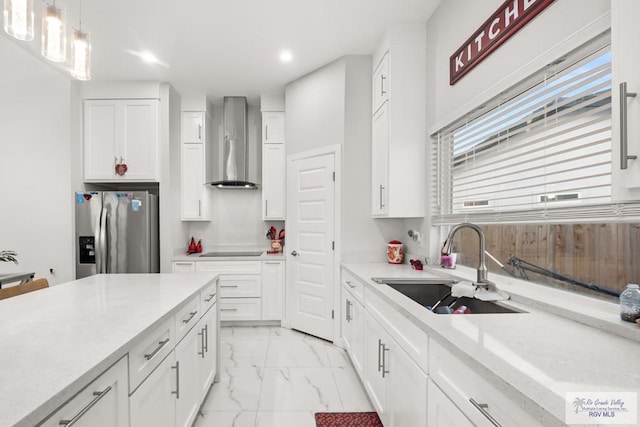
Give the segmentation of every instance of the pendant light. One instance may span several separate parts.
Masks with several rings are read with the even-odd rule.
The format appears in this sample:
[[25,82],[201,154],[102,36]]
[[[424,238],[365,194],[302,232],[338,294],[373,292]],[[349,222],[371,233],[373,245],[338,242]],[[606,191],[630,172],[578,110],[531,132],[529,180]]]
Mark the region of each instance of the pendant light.
[[3,10],[4,20],[4,30],[13,37],[20,40],[29,41],[33,40],[34,36],[34,21],[33,0],[4,0],[4,6]]
[[86,81],[91,79],[91,53],[90,34],[82,32],[82,1],[80,1],[80,13],[79,26],[78,30],[74,31],[74,39],[72,45],[72,67],[71,74],[75,79]]
[[56,62],[64,62],[66,59],[66,11],[56,8],[54,0],[52,5],[45,5],[42,24],[42,55],[49,60]]

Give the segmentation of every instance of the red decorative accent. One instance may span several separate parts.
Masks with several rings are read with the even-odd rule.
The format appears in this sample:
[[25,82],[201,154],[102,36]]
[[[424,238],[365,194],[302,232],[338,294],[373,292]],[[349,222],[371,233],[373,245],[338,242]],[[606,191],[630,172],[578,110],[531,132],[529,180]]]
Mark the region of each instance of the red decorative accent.
[[553,2],[555,0],[506,0],[492,16],[483,23],[477,31],[473,33],[449,59],[450,71],[450,85],[454,84],[489,55]]
[[351,413],[339,412],[320,412],[315,414],[315,418],[317,427],[384,427],[376,412],[355,412]]
[[116,174],[121,175],[119,176],[124,176],[128,169],[127,165],[124,163],[120,163],[122,164],[116,164],[115,166],[115,170]]

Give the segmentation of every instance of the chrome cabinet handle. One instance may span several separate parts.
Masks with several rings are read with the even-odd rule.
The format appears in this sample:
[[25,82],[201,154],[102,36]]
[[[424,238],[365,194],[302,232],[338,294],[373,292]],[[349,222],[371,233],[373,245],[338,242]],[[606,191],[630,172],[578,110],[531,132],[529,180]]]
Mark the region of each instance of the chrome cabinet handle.
[[188,324],[194,317],[197,313],[197,310],[193,312],[188,313],[190,314],[189,318],[185,319],[183,319],[183,323]]
[[268,140],[268,126],[269,125],[265,124],[265,140]]
[[627,98],[630,97],[632,98],[637,96],[637,94],[632,92],[627,92],[627,82],[621,82],[620,85],[620,168],[624,170],[628,168],[628,160],[634,160],[639,157],[636,155],[628,155],[627,112]]
[[389,370],[386,369],[386,360],[387,362],[386,353],[389,352],[389,349],[385,347],[387,346],[385,344],[382,344],[383,351],[382,352],[382,377],[385,378],[385,374],[389,374]]
[[490,415],[487,410],[489,406],[489,405],[485,403],[478,403],[475,399],[471,398],[470,397],[469,402],[477,409],[496,427],[501,427],[501,424]]
[[238,309],[236,308],[220,308],[220,311],[238,311]]
[[351,312],[351,308],[352,304],[348,299],[347,301],[347,320],[349,323],[353,320]]
[[198,336],[200,336],[201,344],[202,351],[198,351],[197,354],[202,356],[200,357],[203,358],[204,358],[205,351],[204,334],[204,328],[200,330],[202,331],[200,332],[198,332]]
[[381,95],[385,95],[386,93],[386,91],[384,89],[384,83],[386,79],[386,78],[382,73],[381,75]]
[[296,252],[295,250],[291,252],[291,255],[294,256],[298,256],[297,250]]
[[265,199],[265,216],[268,216],[268,201],[269,200]]
[[199,211],[198,215],[199,217],[202,216],[201,209],[201,200],[199,200],[198,203],[198,213]]
[[382,360],[381,355],[381,349],[383,346],[381,339],[378,339],[378,372],[380,372],[382,368],[383,370],[383,365],[381,361]]
[[204,344],[203,351],[208,352],[208,324],[205,324],[204,331],[204,340],[205,338]]
[[176,365],[175,366],[171,366],[171,369],[175,369],[176,371],[176,389],[175,391],[171,391],[171,394],[175,394],[176,395],[176,399],[179,399],[179,394],[180,396],[179,389],[180,391],[179,382],[179,361],[176,361]]
[[379,186],[380,200],[379,198],[380,205],[380,209],[384,208],[385,206],[383,202],[383,190],[386,188],[382,185]]
[[238,285],[220,285],[221,288],[238,288]]
[[70,420],[60,420],[58,424],[64,426],[71,427],[94,406],[113,388],[109,386],[102,391],[93,392],[94,399],[88,404]]
[[355,288],[357,286],[353,285],[353,283],[352,282],[347,280],[348,281],[345,281],[347,285],[351,288]]
[[202,139],[202,126],[200,123],[198,126],[198,140],[201,141]]
[[205,299],[205,302],[210,302],[215,296],[215,292],[214,294],[210,294],[208,298]]
[[161,341],[159,341],[158,345],[159,344],[157,348],[152,351],[153,352],[144,355],[144,357],[148,360],[152,359],[169,341],[169,338],[166,339]]
[[190,266],[193,264],[190,262],[175,262],[175,265],[179,265]]

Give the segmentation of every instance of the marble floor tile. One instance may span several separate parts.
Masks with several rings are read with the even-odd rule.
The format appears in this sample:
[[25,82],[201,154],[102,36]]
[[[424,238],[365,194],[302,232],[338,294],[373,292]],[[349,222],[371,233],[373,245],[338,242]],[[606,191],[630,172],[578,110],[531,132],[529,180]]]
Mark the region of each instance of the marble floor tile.
[[325,347],[328,356],[329,362],[330,367],[352,367],[352,365],[348,355],[345,350],[327,343]]
[[269,341],[269,346],[265,366],[268,367],[328,367],[330,366],[325,344],[314,339],[293,339],[290,337],[271,337]]
[[314,412],[312,411],[259,411],[257,414],[256,427],[316,427]]
[[269,343],[267,339],[253,339],[225,337],[220,339],[220,359],[221,367],[250,367],[254,366],[261,367],[265,366],[265,362]]
[[212,411],[208,412],[200,412],[196,419],[193,427],[254,427],[256,422],[256,412],[252,411]]
[[333,367],[334,377],[344,410],[349,412],[354,411],[374,411],[374,409],[368,398],[355,370],[350,366],[346,367]]
[[286,367],[280,368],[271,368],[267,367],[264,371],[263,381],[258,410],[263,411],[339,411],[343,409],[337,388],[332,369],[323,367],[309,368]]
[[257,409],[264,375],[263,368],[254,367],[252,368],[221,368],[220,378],[220,382],[214,383],[207,399],[202,407],[202,412],[217,411],[253,411]]

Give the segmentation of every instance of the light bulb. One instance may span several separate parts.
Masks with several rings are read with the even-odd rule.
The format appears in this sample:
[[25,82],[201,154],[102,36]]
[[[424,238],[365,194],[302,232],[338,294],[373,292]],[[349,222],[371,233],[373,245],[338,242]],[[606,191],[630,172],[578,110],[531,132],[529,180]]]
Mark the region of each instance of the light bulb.
[[3,11],[4,17],[4,29],[8,34],[17,39],[27,41],[33,40],[34,36],[34,21],[33,0],[4,0],[4,7]]
[[89,34],[77,30],[74,34],[74,38],[72,46],[72,67],[71,74],[75,79],[87,81],[91,79],[91,47]]
[[42,28],[42,55],[49,60],[56,62],[64,62],[66,59],[66,13],[62,9],[58,9],[54,5],[47,6],[44,14]]

